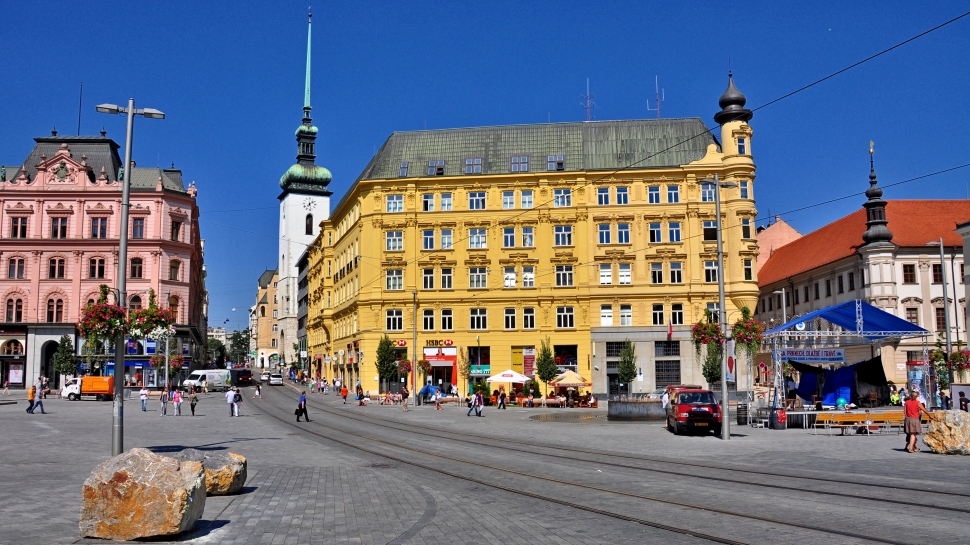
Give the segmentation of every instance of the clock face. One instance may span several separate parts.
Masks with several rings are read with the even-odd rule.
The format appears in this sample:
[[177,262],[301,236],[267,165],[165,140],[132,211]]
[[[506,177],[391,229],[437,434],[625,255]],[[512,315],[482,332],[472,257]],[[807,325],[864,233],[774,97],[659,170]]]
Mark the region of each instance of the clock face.
[[303,201],[303,207],[308,211],[312,211],[317,203],[315,201],[309,198],[308,198]]

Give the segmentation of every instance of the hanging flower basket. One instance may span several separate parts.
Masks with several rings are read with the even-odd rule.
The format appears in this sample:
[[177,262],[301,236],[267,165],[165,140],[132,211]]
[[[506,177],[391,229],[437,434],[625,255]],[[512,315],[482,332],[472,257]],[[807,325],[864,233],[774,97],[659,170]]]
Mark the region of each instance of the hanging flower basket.
[[162,334],[172,328],[172,324],[174,321],[174,315],[171,309],[163,309],[158,307],[154,290],[149,289],[149,302],[147,307],[142,309],[132,311],[129,315],[129,336],[133,338],[144,338],[146,337],[158,340],[158,336],[151,336],[154,334]]
[[179,355],[173,355],[175,356],[170,356],[169,361],[169,367],[175,370],[179,370],[183,367],[185,362],[183,356]]
[[417,362],[418,369],[425,375],[430,374],[432,367],[431,363],[428,360],[422,359]]
[[747,354],[750,361],[753,361],[758,349],[764,338],[765,327],[764,323],[751,317],[751,310],[747,307],[742,307],[741,311],[742,317],[734,323],[732,330],[732,337],[736,343],[736,347],[735,351],[742,350]]
[[100,294],[96,303],[85,306],[82,310],[77,326],[80,336],[90,341],[115,341],[124,334],[127,328],[127,321],[125,311],[121,306],[109,304],[107,298],[109,290],[107,286],[103,284],[99,286]]
[[409,374],[412,370],[412,366],[410,360],[399,360],[397,364],[397,369],[400,374]]
[[705,310],[705,318],[693,325],[691,329],[692,343],[698,356],[700,355],[702,345],[714,344],[719,348],[724,342],[724,336],[720,329],[719,324],[713,321],[711,310]]

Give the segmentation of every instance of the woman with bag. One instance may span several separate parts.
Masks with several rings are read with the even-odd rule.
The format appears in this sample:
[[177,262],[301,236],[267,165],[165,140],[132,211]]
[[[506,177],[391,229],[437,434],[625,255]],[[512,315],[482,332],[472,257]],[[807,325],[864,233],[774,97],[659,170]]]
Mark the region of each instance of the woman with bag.
[[409,391],[406,386],[402,386],[401,393],[400,391],[404,413],[408,411],[408,405]]
[[180,390],[177,389],[173,391],[172,396],[173,405],[175,410],[175,416],[180,416],[180,407],[182,400],[182,394]]
[[195,416],[195,409],[198,402],[198,396],[194,388],[190,391],[189,398],[191,412],[191,416]]

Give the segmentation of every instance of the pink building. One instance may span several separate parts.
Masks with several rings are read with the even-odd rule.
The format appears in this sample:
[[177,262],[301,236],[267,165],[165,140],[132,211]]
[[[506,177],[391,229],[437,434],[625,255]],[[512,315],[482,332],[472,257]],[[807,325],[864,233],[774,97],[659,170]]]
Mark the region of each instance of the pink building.
[[[84,305],[97,298],[99,283],[114,288],[117,281],[121,199],[119,145],[105,136],[57,136],[55,130],[50,137],[35,138],[34,148],[20,165],[0,167],[0,343],[0,378],[17,389],[33,383],[39,375],[51,376],[56,387],[62,379],[53,372],[53,357],[62,334],[71,335],[80,353],[75,324]],[[126,265],[128,304],[133,309],[147,304],[150,287],[158,293],[161,302],[177,309],[178,334],[174,344],[190,364],[205,361],[206,326],[203,246],[198,227],[199,212],[194,184],[184,188],[180,169],[134,168],[131,173],[128,261]],[[125,364],[130,376],[141,376],[141,368],[147,365],[146,342],[132,343]]]

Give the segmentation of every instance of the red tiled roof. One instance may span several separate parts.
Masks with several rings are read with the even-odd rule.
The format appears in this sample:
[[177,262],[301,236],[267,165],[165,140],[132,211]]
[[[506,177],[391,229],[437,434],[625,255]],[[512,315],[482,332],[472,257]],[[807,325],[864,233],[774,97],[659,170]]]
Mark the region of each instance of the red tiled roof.
[[[758,274],[759,285],[765,286],[853,255],[864,242],[862,236],[866,229],[866,217],[864,208],[827,225],[775,250]],[[963,246],[962,237],[955,232],[956,224],[970,220],[970,200],[894,200],[887,202],[886,215],[889,229],[893,234],[892,244],[904,247],[921,247],[942,237],[945,246]]]

